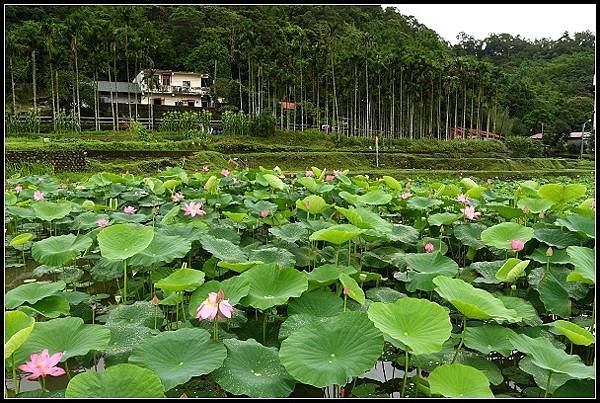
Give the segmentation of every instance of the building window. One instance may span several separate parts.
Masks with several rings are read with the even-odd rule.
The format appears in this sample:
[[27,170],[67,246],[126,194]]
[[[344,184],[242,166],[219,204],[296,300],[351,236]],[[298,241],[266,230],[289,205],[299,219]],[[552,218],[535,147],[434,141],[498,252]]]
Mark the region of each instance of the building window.
[[206,88],[210,87],[211,83],[209,78],[204,78],[203,76],[201,79],[201,87]]
[[162,105],[162,99],[160,98],[154,98],[153,100],[153,104],[156,105]]
[[162,85],[166,86],[170,86],[171,84],[171,75],[168,73],[162,75]]
[[182,81],[182,88],[185,89],[190,89],[191,85],[191,82],[189,81]]
[[183,102],[181,101],[176,101],[175,104],[175,106],[183,106]]
[[195,106],[195,101],[189,101],[187,102],[188,106],[193,107]]

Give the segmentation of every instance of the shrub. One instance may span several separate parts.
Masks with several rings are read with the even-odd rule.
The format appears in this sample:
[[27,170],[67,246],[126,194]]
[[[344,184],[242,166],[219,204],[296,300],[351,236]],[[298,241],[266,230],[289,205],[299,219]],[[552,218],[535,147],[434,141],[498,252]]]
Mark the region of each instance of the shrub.
[[225,111],[222,115],[223,133],[227,135],[247,135],[249,122],[248,117],[242,112],[235,113],[231,111]]
[[130,127],[130,133],[133,134],[138,141],[149,141],[150,139],[150,135],[148,131],[143,125],[143,124],[137,121],[133,121],[131,126]]
[[543,156],[543,146],[539,141],[533,140],[527,137],[519,136],[507,136],[504,141],[509,150],[512,157],[534,157],[534,158]]
[[19,115],[7,115],[7,124],[6,126],[9,133],[40,133],[40,116],[38,110],[30,110],[30,111],[18,114]]
[[251,118],[249,124],[249,133],[251,136],[264,137],[270,137],[275,135],[276,121],[271,112],[266,111],[260,113],[260,114]]
[[54,120],[54,129],[56,133],[80,132],[81,130],[78,120],[74,112],[72,111],[67,115],[65,110],[61,108],[56,114]]
[[208,111],[204,110],[201,112],[190,112],[192,111],[180,112],[175,111],[164,113],[160,126],[160,131],[167,132],[173,132],[180,131],[184,132],[190,130],[200,130],[205,133],[211,132],[210,121],[212,117],[212,113]]

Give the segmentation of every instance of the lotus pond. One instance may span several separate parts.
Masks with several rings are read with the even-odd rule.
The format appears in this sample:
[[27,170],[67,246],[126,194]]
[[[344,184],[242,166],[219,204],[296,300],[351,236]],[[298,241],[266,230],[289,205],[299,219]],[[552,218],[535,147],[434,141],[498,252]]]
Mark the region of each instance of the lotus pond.
[[67,186],[50,176],[10,177],[5,194],[5,395],[23,397],[310,397],[573,397],[594,395],[595,203],[592,184],[569,181],[476,182],[468,178],[454,181],[400,181],[391,177],[374,178],[315,168],[288,176],[277,169],[204,171],[192,174],[173,167],[146,179],[127,174],[98,173],[79,183]]

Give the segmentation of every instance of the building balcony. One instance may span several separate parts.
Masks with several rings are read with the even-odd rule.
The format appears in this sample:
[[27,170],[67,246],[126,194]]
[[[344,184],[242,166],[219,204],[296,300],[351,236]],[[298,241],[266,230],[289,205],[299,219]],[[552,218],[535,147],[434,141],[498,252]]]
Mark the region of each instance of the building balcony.
[[158,93],[182,94],[194,94],[203,95],[209,93],[210,89],[206,87],[192,87],[182,86],[164,85],[160,85],[159,87],[154,89],[153,92]]

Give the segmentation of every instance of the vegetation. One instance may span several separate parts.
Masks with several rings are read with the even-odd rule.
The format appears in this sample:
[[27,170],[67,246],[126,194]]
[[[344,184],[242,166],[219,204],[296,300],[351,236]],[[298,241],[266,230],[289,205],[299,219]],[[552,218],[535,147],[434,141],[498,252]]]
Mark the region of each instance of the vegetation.
[[[595,200],[592,187],[573,181],[477,181],[467,177],[459,181],[412,181],[352,175],[329,169],[312,168],[284,176],[280,169],[201,169],[198,173],[172,167],[146,177],[103,172],[68,186],[52,176],[10,176],[5,194],[7,226],[5,320],[7,327],[5,353],[8,375],[13,381],[7,395],[26,397],[285,397],[289,396],[510,397],[589,397],[594,395]],[[24,272],[36,281],[26,281],[11,274]],[[376,370],[384,382],[362,374]],[[379,368],[391,364],[392,374]]]
[[[592,117],[595,36],[589,32],[566,34],[556,40],[541,39],[533,42],[505,34],[494,34],[480,41],[462,34],[458,44],[452,47],[429,28],[389,7],[371,6],[111,6],[8,6],[6,10],[7,48],[6,103],[13,114],[27,106],[39,107],[42,94],[49,99],[46,108],[55,114],[64,107],[77,115],[97,116],[100,110],[94,82],[99,79],[129,81],[143,68],[202,71],[217,77],[211,95],[227,98],[229,108],[241,110],[253,117],[269,111],[280,128],[303,130],[306,125],[326,126],[344,135],[364,137],[449,139],[453,137],[451,128],[458,127],[496,132],[505,135],[529,135],[540,131],[563,134],[580,128],[583,121]],[[113,104],[110,113],[135,118],[140,112],[136,106],[125,107]]]

